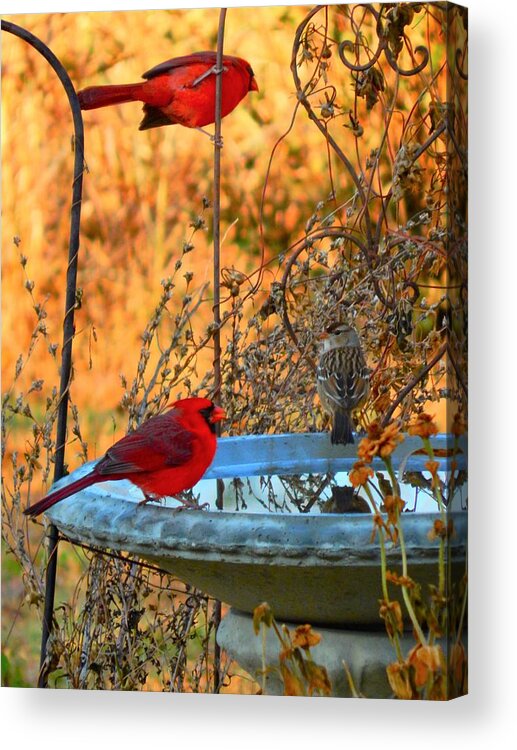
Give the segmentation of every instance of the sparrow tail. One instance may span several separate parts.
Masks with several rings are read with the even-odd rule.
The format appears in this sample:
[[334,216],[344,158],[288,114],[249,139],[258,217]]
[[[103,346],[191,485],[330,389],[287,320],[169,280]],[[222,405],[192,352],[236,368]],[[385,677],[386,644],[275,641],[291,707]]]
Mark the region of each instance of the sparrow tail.
[[353,444],[354,440],[352,430],[352,426],[350,418],[347,412],[337,408],[334,414],[331,435],[331,444]]

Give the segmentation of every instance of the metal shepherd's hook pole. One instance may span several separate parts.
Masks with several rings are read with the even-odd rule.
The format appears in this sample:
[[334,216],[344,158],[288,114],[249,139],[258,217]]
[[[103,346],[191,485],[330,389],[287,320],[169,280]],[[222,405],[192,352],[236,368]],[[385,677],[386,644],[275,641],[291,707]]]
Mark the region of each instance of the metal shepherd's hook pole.
[[[56,73],[66,92],[72,112],[74,127],[74,170],[69,241],[68,264],[66,278],[66,293],[61,364],[59,401],[57,423],[54,482],[63,477],[70,380],[72,373],[72,346],[74,334],[74,313],[76,302],[76,286],[78,259],[80,220],[84,163],[84,131],[81,110],[75,89],[66,71],[60,61],[42,41],[26,30],[8,21],[1,20],[1,30],[14,34],[36,49],[47,61]],[[45,597],[38,687],[46,687],[48,677],[47,644],[52,630],[57,566],[58,529],[51,523],[48,533],[48,560],[46,572]]]
[[[213,359],[215,400],[220,402],[221,382],[220,301],[220,194],[221,168],[221,151],[222,147],[221,128],[222,95],[223,75],[223,52],[225,23],[227,8],[221,8],[219,18],[216,59],[216,88],[215,111],[214,162],[213,211],[213,269],[214,303],[213,307],[214,325],[214,355]],[[220,685],[220,649],[214,638],[214,692],[218,693]],[[216,506],[219,510],[223,510],[223,492],[224,486],[222,480],[217,479],[217,497]],[[214,611],[214,624],[216,632],[221,619],[221,603],[216,600]],[[220,433],[220,422],[216,425],[218,436]]]

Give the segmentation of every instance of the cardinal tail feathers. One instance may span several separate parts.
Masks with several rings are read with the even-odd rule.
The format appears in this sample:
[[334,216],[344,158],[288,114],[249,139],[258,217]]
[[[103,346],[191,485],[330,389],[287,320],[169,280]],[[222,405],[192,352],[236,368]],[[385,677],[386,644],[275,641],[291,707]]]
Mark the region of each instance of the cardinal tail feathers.
[[141,100],[142,86],[141,82],[135,84],[113,85],[88,87],[78,92],[78,96],[80,104],[82,110],[88,110],[121,103]]
[[50,493],[39,501],[24,510],[24,514],[33,517],[38,515],[46,510],[61,500],[72,495],[98,481],[97,476],[92,473],[60,489]]

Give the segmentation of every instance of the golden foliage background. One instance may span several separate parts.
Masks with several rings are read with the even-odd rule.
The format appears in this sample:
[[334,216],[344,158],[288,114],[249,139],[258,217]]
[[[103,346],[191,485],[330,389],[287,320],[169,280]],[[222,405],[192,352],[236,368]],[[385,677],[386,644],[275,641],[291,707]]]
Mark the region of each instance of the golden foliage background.
[[[190,306],[185,300],[200,293],[204,301],[183,329],[177,362],[196,349],[193,363],[170,395],[173,399],[201,386],[212,365],[212,344],[195,349],[211,321],[212,246],[211,213],[202,207],[212,196],[213,145],[201,133],[176,126],[141,132],[139,103],[84,112],[86,169],[82,213],[72,399],[74,409],[66,458],[69,468],[100,455],[127,430],[128,417],[134,420],[138,393],[127,395],[142,358],[142,336],[163,293],[162,280],[173,277],[172,298],[162,313],[157,347],[149,354],[154,359],[178,326],[175,317]],[[290,68],[294,32],[310,8],[300,7],[233,8],[228,12],[224,51],[250,60],[261,91],[250,95],[223,121],[222,182],[222,264],[255,278],[261,263],[260,209],[264,188],[264,274],[260,290],[237,313],[231,298],[223,306],[235,322],[223,329],[223,351],[226,357],[223,392],[233,420],[228,429],[262,431],[321,428],[323,421],[310,371],[300,373],[298,352],[274,316],[260,324],[261,348],[253,349],[253,330],[247,328],[281,275],[286,251],[325,222],[325,213],[335,209],[336,224],[361,227],[360,206],[354,200],[350,177],[329,154],[326,141],[299,105]],[[35,50],[7,33],[2,34],[2,153],[3,211],[2,380],[10,402],[31,393],[29,412],[20,409],[8,426],[3,467],[17,467],[16,455],[24,456],[30,472],[19,484],[34,497],[51,479],[49,453],[44,462],[35,449],[33,427],[46,418],[58,379],[72,176],[72,123],[66,97],[52,70]],[[131,82],[161,60],[216,46],[217,9],[53,14],[9,17],[44,41],[64,64],[77,89],[93,84]],[[392,89],[381,95],[381,105],[369,109],[355,94],[349,75],[335,55],[328,65],[343,111],[327,125],[357,169],[365,173],[371,152],[383,142],[384,152],[376,170],[375,190],[388,191],[401,142],[422,143],[428,135],[431,104],[447,99],[445,74],[428,81],[417,106],[420,81],[397,89],[395,115],[387,115]],[[444,334],[438,327],[439,312],[428,307],[440,300],[441,291],[426,291],[426,307],[411,308],[410,350],[400,348],[382,305],[374,307],[372,290],[364,291],[365,269],[358,265],[358,291],[353,299],[372,365],[387,355],[376,381],[379,413],[439,345]],[[355,261],[351,248],[323,244],[321,251],[309,245],[293,271],[294,282],[285,295],[300,341],[310,349],[315,334],[334,313],[341,300],[324,282],[343,262]],[[22,654],[22,682],[34,683],[39,629],[28,604],[39,604],[41,580],[14,565],[6,570],[8,652]],[[417,198],[409,197],[390,207],[385,223],[409,243],[420,230],[405,226],[424,194],[444,196],[434,154],[424,153],[418,161],[424,175]],[[445,41],[440,17],[427,13],[411,26],[411,42],[430,45],[435,66],[442,65]],[[65,588],[88,568],[81,555],[64,551],[60,563]],[[407,267],[418,281],[429,276],[443,284],[448,277],[441,245],[432,268]],[[444,426],[447,402],[438,392],[445,379],[445,367],[426,386]],[[20,554],[32,546],[31,559],[41,560],[41,535],[20,526]],[[334,38],[350,37],[349,19],[336,6],[329,27]],[[356,139],[347,108],[359,117],[365,133]],[[246,388],[253,388],[254,414],[247,415]],[[322,114],[326,97],[315,93],[311,104]],[[240,342],[239,362],[233,358],[240,328],[250,336]],[[417,326],[431,318],[432,329],[419,334]],[[160,680],[149,677],[145,689],[159,689]],[[305,276],[304,263],[317,268],[316,277]],[[372,24],[364,39],[375,48]],[[436,250],[424,242],[422,259]],[[195,248],[186,255],[181,248],[191,240]],[[395,303],[408,304],[405,290]],[[433,221],[438,226],[443,217],[439,208]],[[80,611],[83,593],[72,604]],[[248,378],[243,360],[257,380]],[[376,220],[381,210],[373,205],[372,215]]]
[[[212,144],[198,132],[175,126],[139,133],[140,104],[128,105],[85,113],[85,153],[88,172],[85,179],[78,284],[84,295],[77,319],[74,396],[79,406],[91,407],[92,382],[95,393],[95,410],[115,411],[121,396],[119,373],[132,374],[138,360],[142,332],[160,293],[160,280],[169,276],[193,217],[200,213],[203,196],[212,197]],[[47,297],[49,335],[57,340],[62,308],[71,176],[71,121],[66,98],[53,72],[36,52],[9,34],[3,34],[3,109],[2,126],[4,206],[3,237],[3,278],[4,383],[9,381],[19,352],[27,345],[35,319],[20,289],[25,280],[18,260],[20,251],[29,257],[28,269],[38,299]],[[289,77],[290,31],[303,14],[302,9],[262,8],[255,11],[232,9],[227,22],[225,50],[251,60],[262,92],[251,95],[224,121],[223,180],[223,228],[238,218],[224,241],[224,259],[239,259],[243,271],[252,271],[258,252],[257,221],[262,185],[271,146],[289,123],[292,106]],[[214,47],[219,11],[207,10],[62,14],[12,18],[44,40],[62,61],[77,89],[90,84],[138,80],[143,72],[159,61],[194,50]],[[273,169],[272,180],[278,183],[283,172],[283,200],[278,201],[274,221],[288,239],[302,219],[295,205],[304,201],[304,169],[298,165],[288,190],[283,159]],[[211,238],[207,231],[196,236],[196,250],[185,261],[185,271],[193,270],[199,283],[211,279]],[[56,377],[36,360],[26,373],[27,380]],[[309,137],[310,127],[301,127],[300,140]],[[14,234],[22,240],[19,249],[12,243]]]

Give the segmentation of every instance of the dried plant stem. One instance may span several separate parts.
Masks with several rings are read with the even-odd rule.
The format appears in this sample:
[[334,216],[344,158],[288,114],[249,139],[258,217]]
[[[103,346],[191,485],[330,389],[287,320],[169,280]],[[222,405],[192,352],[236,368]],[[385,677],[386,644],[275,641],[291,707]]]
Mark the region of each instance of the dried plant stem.
[[342,662],[346,675],[348,683],[353,698],[359,698],[363,697],[359,692],[355,686],[354,680],[349,667],[347,663],[343,660]]
[[170,680],[170,691],[173,692],[178,673],[186,648],[186,641],[188,634],[190,631],[197,611],[197,607],[191,606],[188,618],[184,628],[183,637],[181,641],[181,645],[177,655],[174,670]]
[[447,343],[444,343],[428,363],[422,367],[415,377],[413,377],[405,387],[401,389],[396,398],[387,411],[382,421],[383,426],[388,424],[394,412],[398,406],[404,399],[415,387],[422,379],[439,361],[445,353],[447,349]]
[[[410,618],[419,641],[424,646],[427,642],[424,634],[419,623],[408,593],[407,587],[402,584],[402,595]],[[408,578],[408,565],[403,526],[401,519],[400,512],[397,505],[396,515],[397,513],[397,527],[399,534],[399,542],[401,551],[402,571],[403,578]],[[392,465],[391,457],[389,456],[383,459],[391,480],[394,491],[399,498],[400,496],[400,487]]]
[[[381,583],[384,599],[387,603],[390,599],[387,584],[387,567],[384,529],[378,524],[377,529],[380,547],[381,565]],[[401,648],[399,636],[395,628],[393,628],[393,635],[388,634],[395,648],[397,658],[400,663],[404,661]],[[365,484],[364,488],[367,494],[376,516],[380,517],[380,512],[369,486]]]
[[267,652],[266,648],[267,638],[267,627],[264,621],[261,625],[262,632],[261,634],[262,640],[262,644],[261,655],[262,661],[261,684],[262,694],[266,694],[266,686],[267,664]]
[[[438,572],[439,576],[438,587],[439,592],[442,597],[446,595],[446,569],[445,550],[448,537],[448,533],[444,536],[440,536],[439,545],[439,551]],[[433,482],[433,494],[437,502],[439,508],[441,520],[444,530],[447,530],[447,519],[445,506],[442,495],[440,486],[438,482]],[[431,444],[429,438],[423,438],[424,448],[431,461],[434,461],[434,452]]]

